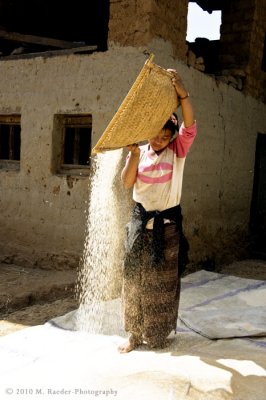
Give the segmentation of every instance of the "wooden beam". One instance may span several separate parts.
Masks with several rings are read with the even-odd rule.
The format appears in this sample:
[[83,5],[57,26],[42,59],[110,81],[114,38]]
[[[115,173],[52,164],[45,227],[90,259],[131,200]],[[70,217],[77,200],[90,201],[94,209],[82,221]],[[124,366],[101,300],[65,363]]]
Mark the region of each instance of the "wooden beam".
[[47,51],[30,53],[25,53],[14,55],[8,55],[10,56],[4,55],[0,56],[0,60],[8,60],[21,59],[25,59],[39,57],[43,57],[43,58],[63,55],[74,54],[85,54],[97,51],[97,46],[81,46],[83,47],[78,47],[66,49],[51,50]]
[[18,32],[9,32],[4,30],[0,30],[0,38],[16,42],[28,43],[45,46],[55,47],[65,49],[67,49],[75,47],[80,47],[86,43],[84,42],[71,42],[67,41],[44,37],[31,35],[16,33]]

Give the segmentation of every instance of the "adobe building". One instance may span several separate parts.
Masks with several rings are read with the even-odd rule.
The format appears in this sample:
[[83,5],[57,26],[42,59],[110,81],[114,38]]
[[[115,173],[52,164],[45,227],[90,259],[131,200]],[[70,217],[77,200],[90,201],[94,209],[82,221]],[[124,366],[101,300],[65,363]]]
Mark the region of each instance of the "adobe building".
[[[65,2],[61,6],[51,1],[1,1],[0,5],[0,261],[23,265],[59,268],[77,267],[83,251],[86,222],[85,217],[90,188],[91,157],[90,152],[123,100],[150,53],[155,55],[154,62],[165,68],[174,68],[180,73],[191,96],[198,125],[198,136],[187,158],[184,178],[182,204],[184,217],[184,229],[190,243],[190,261],[194,263],[214,263],[218,265],[253,254],[265,257],[266,229],[266,116],[265,95],[266,70],[265,44],[266,0],[194,0],[205,11],[222,10],[221,40],[210,41],[201,37],[192,43],[186,42],[188,0],[105,0]],[[125,190],[119,187],[122,198],[126,197]]]

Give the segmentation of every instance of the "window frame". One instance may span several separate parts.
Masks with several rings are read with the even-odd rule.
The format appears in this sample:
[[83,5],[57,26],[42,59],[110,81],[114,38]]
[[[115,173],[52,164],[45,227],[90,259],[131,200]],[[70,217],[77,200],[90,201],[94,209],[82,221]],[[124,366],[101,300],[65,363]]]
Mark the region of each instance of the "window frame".
[[[90,160],[92,148],[92,114],[55,114],[54,118],[55,120],[54,128],[55,130],[55,135],[60,137],[59,144],[59,149],[57,149],[57,164],[56,173],[59,175],[69,175],[88,176],[90,172],[91,165]],[[73,159],[76,160],[80,155],[80,151],[78,147],[79,146],[78,141],[80,141],[80,135],[81,129],[85,129],[90,129],[88,142],[89,146],[88,151],[88,164],[70,163],[65,163],[66,147],[65,149],[66,141],[66,137],[67,129],[74,129],[75,133],[74,135],[75,137],[74,142],[75,146],[72,150],[73,154]]]

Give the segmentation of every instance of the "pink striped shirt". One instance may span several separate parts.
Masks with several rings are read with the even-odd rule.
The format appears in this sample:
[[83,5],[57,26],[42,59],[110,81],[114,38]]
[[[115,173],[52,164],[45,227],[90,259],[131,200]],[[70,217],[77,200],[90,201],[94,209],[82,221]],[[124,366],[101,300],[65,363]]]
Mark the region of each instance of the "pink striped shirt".
[[140,147],[141,151],[137,177],[133,190],[133,197],[134,201],[141,203],[147,212],[156,210],[161,211],[175,206],[179,204],[181,199],[183,175],[185,160],[188,152],[194,140],[197,131],[196,122],[194,124],[187,128],[182,124],[176,138],[170,142],[168,146],[158,155],[152,150],[149,144]]

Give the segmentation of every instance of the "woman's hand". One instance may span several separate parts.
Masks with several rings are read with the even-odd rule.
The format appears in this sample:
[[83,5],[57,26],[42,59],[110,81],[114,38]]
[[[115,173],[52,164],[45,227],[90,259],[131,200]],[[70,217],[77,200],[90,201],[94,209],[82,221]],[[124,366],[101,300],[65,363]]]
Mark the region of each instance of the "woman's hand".
[[137,176],[138,165],[140,157],[140,149],[138,145],[139,144],[131,144],[127,146],[126,146],[130,153],[129,157],[127,159],[126,164],[122,171],[121,176],[121,178],[125,188],[129,189],[133,186],[136,180]]
[[182,114],[185,127],[191,127],[194,122],[194,114],[188,91],[186,89],[183,83],[181,78],[175,69],[168,69],[166,70],[172,74],[172,82],[174,86],[181,105]]
[[178,97],[182,99],[188,97],[188,93],[184,85],[180,76],[175,69],[167,69],[167,71],[172,73],[173,77],[172,78],[172,82],[176,90]]
[[135,144],[131,144],[127,146],[126,146],[128,151],[131,152],[132,156],[133,155],[139,156],[140,152],[140,148],[139,148],[138,144],[134,143]]

